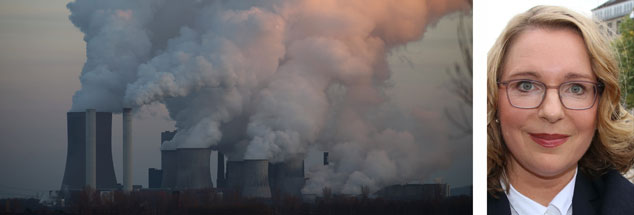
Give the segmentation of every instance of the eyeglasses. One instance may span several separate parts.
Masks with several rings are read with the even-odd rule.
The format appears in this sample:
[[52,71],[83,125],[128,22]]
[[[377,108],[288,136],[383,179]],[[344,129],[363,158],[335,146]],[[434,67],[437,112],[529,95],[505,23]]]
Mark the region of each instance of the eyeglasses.
[[521,79],[517,80],[513,80],[498,82],[498,84],[506,86],[507,98],[513,107],[524,109],[531,109],[538,108],[542,103],[546,94],[547,89],[557,88],[560,100],[563,106],[568,109],[575,110],[583,110],[591,108],[594,106],[597,96],[602,90],[604,85],[601,83],[597,83],[585,81],[575,81],[565,82],[557,86],[546,86],[543,82],[527,79]]

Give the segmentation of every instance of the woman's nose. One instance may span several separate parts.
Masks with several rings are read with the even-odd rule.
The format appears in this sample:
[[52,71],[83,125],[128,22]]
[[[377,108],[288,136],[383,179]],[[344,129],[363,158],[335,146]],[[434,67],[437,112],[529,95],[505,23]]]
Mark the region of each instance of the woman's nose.
[[564,108],[565,108],[561,102],[558,92],[558,89],[548,89],[540,107],[538,113],[539,117],[544,119],[551,123],[554,123],[560,120],[564,117]]

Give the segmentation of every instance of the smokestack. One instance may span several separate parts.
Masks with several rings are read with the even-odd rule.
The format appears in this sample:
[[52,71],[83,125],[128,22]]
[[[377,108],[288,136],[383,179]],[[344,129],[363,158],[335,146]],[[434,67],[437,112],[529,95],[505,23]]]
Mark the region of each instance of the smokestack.
[[244,160],[242,166],[243,182],[242,191],[241,193],[243,197],[256,198],[271,198],[271,192],[269,184],[268,169],[268,160]]
[[220,151],[218,151],[217,166],[217,188],[224,188],[225,186],[225,172],[224,167],[225,169],[224,162],[224,154]]
[[123,126],[122,125],[123,131],[123,191],[132,191],[132,123],[131,108],[123,108],[122,116]]
[[213,186],[210,173],[210,156],[211,150],[208,148],[181,148],[176,150],[176,158],[177,162],[176,167],[177,174],[176,175],[176,189],[197,189],[212,188]]
[[85,174],[86,174],[85,181],[85,185],[92,188],[96,188],[96,109],[86,109],[86,138],[85,145],[86,143],[85,151],[86,149]]
[[324,152],[323,155],[323,165],[326,166],[329,164],[328,157],[328,152]]

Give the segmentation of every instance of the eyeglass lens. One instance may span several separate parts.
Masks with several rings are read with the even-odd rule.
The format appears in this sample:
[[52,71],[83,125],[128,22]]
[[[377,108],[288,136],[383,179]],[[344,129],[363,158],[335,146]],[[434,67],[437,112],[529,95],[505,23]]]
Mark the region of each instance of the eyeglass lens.
[[[547,87],[542,82],[527,80],[514,80],[507,83],[507,93],[510,103],[514,106],[520,108],[535,108],[541,105],[546,92]],[[586,109],[593,106],[597,92],[595,84],[590,82],[567,82],[560,85],[558,89],[560,100],[565,107],[571,109]]]

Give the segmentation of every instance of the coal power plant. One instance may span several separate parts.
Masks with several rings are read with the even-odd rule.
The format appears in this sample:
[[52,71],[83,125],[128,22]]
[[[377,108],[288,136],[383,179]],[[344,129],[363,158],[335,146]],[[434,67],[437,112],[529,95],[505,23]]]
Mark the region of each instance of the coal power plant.
[[[471,199],[463,196],[472,196],[472,188],[463,191],[462,197],[452,196],[453,190],[446,184],[441,183],[429,184],[398,184],[382,187],[374,192],[368,187],[359,186],[361,194],[350,194],[332,193],[329,187],[323,187],[322,195],[301,192],[307,187],[309,178],[305,175],[305,156],[291,156],[278,163],[267,159],[246,159],[235,152],[236,148],[219,146],[201,147],[184,147],[178,144],[178,130],[160,132],[160,152],[149,156],[160,156],[160,168],[147,168],[148,188],[132,184],[134,154],[132,150],[133,143],[132,110],[125,107],[121,112],[122,116],[122,155],[121,182],[117,182],[113,161],[112,144],[112,130],[113,112],[98,112],[94,109],[88,109],[84,112],[67,112],[68,151],[64,176],[60,191],[56,194],[54,206],[57,210],[84,214],[86,209],[98,214],[110,214],[119,210],[150,211],[154,214],[159,210],[165,210],[164,214],[188,214],[188,210],[213,214],[220,212],[224,214],[252,214],[251,209],[277,211],[273,214],[299,214],[298,208],[309,214],[320,214],[325,211],[331,211],[333,207],[363,208],[371,205],[387,210],[408,208],[416,214],[422,204],[412,203],[443,203],[455,205],[468,205]],[[329,152],[324,152],[316,157],[314,167],[333,168],[336,162],[330,162]],[[134,209],[125,209],[131,205],[144,205]],[[215,181],[212,167],[216,167]],[[374,209],[367,209],[363,214]]]
[[[178,134],[177,130],[161,132],[160,169],[148,168],[148,182],[151,190],[178,192],[182,191],[214,189],[215,192],[240,196],[246,198],[269,199],[281,199],[285,197],[303,198],[301,191],[308,179],[305,175],[305,165],[303,157],[289,158],[282,162],[273,163],[263,159],[226,160],[225,153],[217,148],[178,148],[166,146]],[[79,191],[87,187],[102,191],[112,191],[119,190],[127,192],[142,189],[138,186],[132,186],[132,166],[133,155],[131,150],[132,144],[132,110],[128,108],[122,109],[123,159],[123,184],[117,183],[113,163],[111,136],[112,132],[112,112],[97,112],[93,109],[89,109],[84,112],[67,112],[68,151],[66,165],[61,191]],[[408,199],[441,199],[449,196],[449,188],[439,183],[438,185],[393,185],[379,190],[375,195],[387,199],[403,200]],[[211,168],[212,162],[211,157],[212,151],[217,151],[216,170],[216,187],[212,181]],[[323,152],[323,166],[330,166],[328,152]]]

